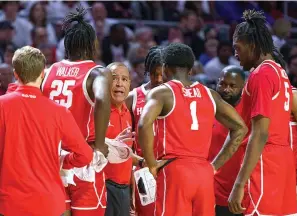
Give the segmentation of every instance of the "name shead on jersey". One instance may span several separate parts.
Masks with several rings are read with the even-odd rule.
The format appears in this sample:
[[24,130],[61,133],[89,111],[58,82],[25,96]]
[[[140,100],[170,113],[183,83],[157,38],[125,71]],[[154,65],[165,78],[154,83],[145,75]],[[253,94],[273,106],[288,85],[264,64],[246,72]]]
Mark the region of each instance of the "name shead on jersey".
[[183,91],[183,95],[186,97],[191,98],[201,98],[201,93],[199,89],[197,88],[190,88],[192,89],[183,88],[182,91]]
[[56,76],[65,77],[77,77],[79,73],[80,69],[79,67],[67,67],[64,66],[60,67],[57,69]]

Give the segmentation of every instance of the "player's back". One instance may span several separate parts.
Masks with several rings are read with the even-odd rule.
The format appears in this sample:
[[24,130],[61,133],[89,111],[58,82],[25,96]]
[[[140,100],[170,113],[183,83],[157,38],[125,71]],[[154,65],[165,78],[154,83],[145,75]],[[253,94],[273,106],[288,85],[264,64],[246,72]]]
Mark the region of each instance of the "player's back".
[[52,65],[45,77],[42,88],[44,95],[48,97],[61,105],[66,107],[70,110],[74,117],[80,129],[87,141],[93,141],[95,136],[94,131],[93,109],[94,103],[91,99],[88,94],[86,85],[88,77],[92,70],[97,67],[102,67],[97,65],[91,60],[84,61],[80,61],[72,62],[67,60],[63,60]]
[[208,88],[197,82],[188,87],[184,87],[180,81],[173,80],[164,84],[173,92],[173,108],[166,116],[158,118],[158,132],[157,132],[159,141],[158,150],[158,154],[159,158],[196,158],[207,159],[210,145],[215,112],[215,103]]
[[[278,64],[270,60],[266,60],[254,70],[251,74],[247,83],[246,84],[242,97],[243,106],[241,115],[249,129],[249,133],[244,140],[244,144],[247,144],[251,130],[251,120],[254,115],[256,115],[255,111],[251,112],[251,106],[247,106],[251,103],[252,94],[253,90],[249,84],[253,82],[253,79],[257,79],[256,76],[260,76],[268,79],[272,82],[274,82],[274,86],[273,89],[267,89],[264,91],[272,91],[273,95],[269,102],[270,103],[269,120],[270,118],[269,128],[269,132],[268,137],[267,144],[280,145],[289,145],[288,139],[289,129],[289,125],[291,112],[292,92],[291,86],[287,75],[285,70]],[[267,86],[261,86],[264,88]],[[259,106],[258,109],[262,109]]]

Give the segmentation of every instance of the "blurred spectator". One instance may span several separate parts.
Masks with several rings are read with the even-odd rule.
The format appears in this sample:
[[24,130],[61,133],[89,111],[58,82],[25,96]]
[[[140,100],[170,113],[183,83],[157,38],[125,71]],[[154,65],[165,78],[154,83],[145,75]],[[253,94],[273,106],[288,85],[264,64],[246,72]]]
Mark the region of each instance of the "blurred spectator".
[[145,76],[144,73],[145,69],[144,62],[145,58],[135,58],[137,59],[134,59],[130,62],[131,66],[131,91],[134,88],[139,86],[148,81],[149,80],[145,80]]
[[[51,20],[55,21],[63,19],[69,12],[76,12],[76,8],[80,5],[84,8],[89,8],[89,4],[85,1],[49,1],[47,8],[48,19]],[[89,11],[85,16],[86,21],[87,20],[91,20],[91,15]]]
[[223,41],[219,43],[217,50],[217,54],[218,56],[214,58],[207,63],[204,68],[205,73],[208,77],[211,80],[216,82],[220,75],[220,73],[223,69],[224,68],[229,65],[233,65],[240,66],[240,65],[239,61],[234,58],[232,51],[232,43],[228,41]]
[[163,4],[164,12],[164,20],[169,21],[178,21],[180,16],[180,14],[178,10],[178,6],[177,1],[163,1],[162,4]]
[[[127,60],[125,61],[125,65],[127,66],[129,70],[132,70],[132,62],[136,60],[134,59],[141,59],[145,58],[148,52],[149,48],[143,44],[137,43],[135,44],[129,48],[129,50],[127,54]],[[131,73],[133,77],[133,70]]]
[[200,55],[199,60],[200,62],[203,66],[213,58],[217,56],[217,52],[218,44],[219,44],[218,40],[214,39],[208,39],[205,43],[205,52]]
[[15,45],[11,43],[7,45],[4,53],[4,64],[6,64],[10,66],[12,71],[12,60],[14,53],[17,49]]
[[154,33],[152,28],[151,27],[143,26],[144,27],[137,28],[135,31],[135,39],[134,43],[139,43],[143,46],[145,46],[150,43],[153,44],[155,44],[154,37]]
[[108,17],[115,18],[131,18],[132,16],[132,11],[130,5],[131,7],[131,2],[127,1],[109,1],[111,2],[106,2],[106,7],[110,14],[110,16]]
[[105,37],[102,42],[102,53],[103,53],[102,57],[102,61],[107,65],[111,63],[116,61],[119,62],[124,62],[126,58],[127,53],[129,49],[129,45],[126,39],[126,34],[124,26],[121,24],[116,24],[112,26],[111,25],[110,36]]
[[33,47],[39,47],[40,44],[47,44],[48,42],[48,35],[45,27],[36,27],[31,30],[32,44]]
[[31,5],[29,12],[29,16],[28,18],[32,25],[31,29],[38,27],[45,27],[47,32],[48,38],[49,43],[54,44],[58,43],[57,42],[57,38],[56,35],[55,30],[52,24],[47,22],[47,11],[45,5],[40,2],[34,2]]
[[273,33],[272,37],[274,44],[274,45],[278,50],[286,43],[286,39],[289,37],[290,33],[292,27],[290,21],[287,20],[283,18],[279,18],[281,19],[276,20],[273,25]]
[[9,84],[13,82],[14,82],[14,78],[11,66],[7,64],[3,63],[5,64],[0,64],[0,96],[5,94],[6,91]]
[[14,27],[15,31],[12,42],[18,47],[20,47],[31,44],[30,24],[26,19],[17,16],[20,5],[20,3],[16,1],[4,1],[3,4],[4,16],[0,18],[0,20],[6,20],[11,22]]
[[170,44],[171,43],[176,42],[183,43],[184,41],[183,34],[180,28],[178,27],[170,27],[168,31],[168,35],[167,40],[165,40],[161,42],[161,46],[166,46]]
[[47,69],[49,67],[56,62],[55,51],[55,46],[52,45],[47,43],[43,44],[42,43],[37,46],[37,47],[44,55],[46,59],[46,65]]
[[291,84],[295,87],[297,87],[297,55],[293,55],[289,57],[288,64],[288,74]]
[[12,39],[14,34],[14,28],[10,22],[8,21],[0,21],[0,63],[3,63],[4,61],[4,53],[8,44],[12,43]]

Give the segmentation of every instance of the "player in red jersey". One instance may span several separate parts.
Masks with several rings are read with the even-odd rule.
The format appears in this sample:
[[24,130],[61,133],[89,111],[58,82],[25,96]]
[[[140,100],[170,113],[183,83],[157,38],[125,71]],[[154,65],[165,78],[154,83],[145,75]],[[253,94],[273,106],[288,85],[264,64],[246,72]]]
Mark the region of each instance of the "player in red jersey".
[[40,88],[41,83],[44,76],[44,69],[46,60],[41,51],[32,47],[25,46],[15,52],[12,61],[15,75],[19,82],[19,86],[15,92],[0,97],[0,215],[16,215],[45,216],[62,215],[65,210],[65,191],[59,174],[60,170],[59,157],[58,151],[62,148],[72,153],[64,157],[63,169],[85,166],[91,162],[92,158],[92,149],[87,144],[70,112],[65,108],[55,103],[42,95]]
[[[241,115],[249,129],[249,132],[243,143],[246,147],[243,163],[236,180],[229,198],[229,208],[234,213],[239,213],[243,212],[247,215],[297,215],[296,203],[294,157],[288,141],[292,96],[292,92],[289,80],[285,71],[281,65],[275,62],[276,60],[284,65],[282,58],[274,52],[276,52],[270,32],[266,25],[266,21],[263,13],[252,10],[248,10],[243,13],[244,21],[237,26],[233,36],[233,43],[235,50],[235,54],[239,59],[241,64],[246,71],[255,68],[251,73],[243,91],[241,102],[242,102],[242,111]],[[244,195],[244,187],[247,182],[247,187],[246,200],[242,203]]]
[[[232,157],[229,161],[216,172],[214,180],[214,187],[216,202],[216,216],[234,216],[234,214],[229,211],[228,206],[228,198],[230,194],[235,180],[239,170],[241,161],[244,154],[243,148],[240,146],[236,153]],[[221,77],[219,78],[216,90],[225,101],[234,107],[240,114],[242,102],[241,104],[240,101],[242,90],[244,86],[245,80],[245,76],[244,71],[240,68],[236,66],[226,66],[222,71]],[[221,149],[227,137],[229,132],[228,128],[224,127],[219,121],[215,120],[213,127],[211,144],[209,152],[208,160],[212,161]]]
[[[88,143],[98,149],[106,156],[108,147],[105,144],[105,136],[108,125],[110,113],[110,95],[111,75],[109,70],[97,65],[93,60],[95,56],[97,39],[94,29],[85,21],[83,17],[86,12],[83,8],[79,8],[77,13],[70,13],[66,18],[64,22],[65,36],[65,48],[67,59],[54,64],[49,69],[42,86],[43,91],[46,96],[69,109],[72,113],[84,136]],[[71,212],[73,216],[88,215],[88,216],[97,215],[104,215],[106,204],[104,172],[96,173],[96,183],[82,181],[75,176],[74,179],[76,186],[70,184],[67,188],[71,203]],[[72,21],[78,21],[73,26]]]
[[[134,148],[137,155],[140,156],[138,164],[140,165],[139,168],[143,167],[142,163],[144,163],[142,159],[143,155],[140,147],[137,141],[138,134],[137,127],[145,102],[147,93],[153,88],[163,83],[162,72],[162,68],[161,57],[162,49],[156,46],[151,48],[148,53],[145,60],[145,72],[149,74],[150,80],[149,82],[138,87],[132,90],[126,100],[127,107],[128,107],[132,115],[134,124],[134,128],[136,132],[136,136]],[[143,206],[141,204],[140,198],[138,192],[139,191],[135,191],[135,210],[137,215],[142,216],[152,216],[154,213],[155,204],[153,203]],[[155,138],[154,151],[156,156],[156,152],[157,153],[156,149],[158,140]],[[157,126],[155,121],[154,128],[155,132]]]
[[[140,118],[138,127],[139,133],[139,142],[143,151],[144,157],[151,173],[157,178],[157,190],[155,215],[185,215],[209,216],[215,214],[214,201],[213,181],[214,169],[217,170],[228,160],[237,149],[243,138],[246,133],[246,128],[243,121],[234,108],[222,100],[220,96],[214,91],[210,90],[198,82],[192,83],[189,79],[188,75],[193,67],[195,57],[190,47],[186,45],[178,43],[172,43],[163,50],[162,58],[164,62],[164,70],[166,77],[170,81],[162,85],[151,90],[147,97],[147,102],[143,109],[143,112]],[[207,160],[211,139],[213,123],[215,116],[224,125],[231,130],[230,137],[214,161],[212,166]],[[158,127],[157,134],[160,145],[158,147],[158,158],[159,162],[156,161],[153,150],[153,123],[158,118]]]

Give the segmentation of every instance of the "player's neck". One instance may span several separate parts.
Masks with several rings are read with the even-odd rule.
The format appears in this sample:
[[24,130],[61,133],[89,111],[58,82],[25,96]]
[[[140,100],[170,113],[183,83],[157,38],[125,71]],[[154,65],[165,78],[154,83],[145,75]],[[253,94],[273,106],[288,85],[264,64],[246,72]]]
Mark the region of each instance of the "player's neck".
[[40,82],[30,82],[26,84],[19,83],[20,85],[33,87],[40,88],[41,84]]
[[258,62],[257,60],[256,63],[254,67],[255,68],[257,68],[263,61],[268,60],[274,60],[271,54],[262,55],[261,53],[259,60],[258,58]]
[[177,73],[173,75],[173,79],[180,81],[184,86],[187,86],[192,84],[192,81],[189,80],[188,74],[184,73]]

